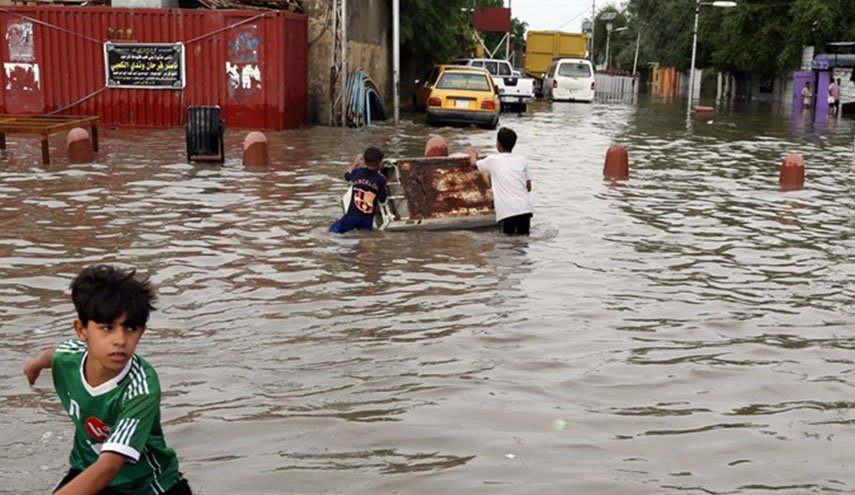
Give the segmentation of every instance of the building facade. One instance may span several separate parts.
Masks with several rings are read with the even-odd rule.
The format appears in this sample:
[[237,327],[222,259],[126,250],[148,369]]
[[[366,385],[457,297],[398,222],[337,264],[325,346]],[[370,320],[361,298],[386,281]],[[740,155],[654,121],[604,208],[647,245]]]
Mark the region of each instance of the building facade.
[[392,0],[306,0],[304,6],[309,17],[308,38],[308,122],[313,123],[328,124],[332,121],[338,121],[340,100],[338,106],[331,106],[341,95],[340,62],[340,39],[342,33],[341,8],[345,6],[347,72],[351,73],[360,68],[372,79],[382,95],[386,107],[391,109],[392,101]]

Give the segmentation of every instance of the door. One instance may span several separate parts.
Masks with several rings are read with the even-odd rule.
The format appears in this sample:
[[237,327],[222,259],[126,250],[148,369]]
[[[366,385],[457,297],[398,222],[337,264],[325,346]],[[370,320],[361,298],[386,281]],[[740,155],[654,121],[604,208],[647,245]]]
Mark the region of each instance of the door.
[[420,110],[426,108],[429,95],[432,88],[435,84],[439,71],[438,67],[434,67],[426,77],[424,80],[418,82],[415,91],[415,103],[416,109]]

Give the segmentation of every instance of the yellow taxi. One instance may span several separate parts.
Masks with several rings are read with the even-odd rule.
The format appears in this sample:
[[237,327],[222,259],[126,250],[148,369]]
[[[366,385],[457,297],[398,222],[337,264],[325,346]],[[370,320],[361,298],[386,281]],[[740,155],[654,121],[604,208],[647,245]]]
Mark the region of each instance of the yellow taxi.
[[417,111],[424,111],[426,108],[427,102],[431,89],[436,83],[442,70],[450,66],[446,65],[435,65],[423,79],[415,79],[415,88],[413,96],[413,105]]
[[433,125],[460,124],[473,124],[492,129],[498,125],[500,106],[497,90],[488,71],[484,68],[464,66],[442,65],[436,66],[424,83],[418,86],[414,97],[418,108],[420,100],[424,102],[428,124]]

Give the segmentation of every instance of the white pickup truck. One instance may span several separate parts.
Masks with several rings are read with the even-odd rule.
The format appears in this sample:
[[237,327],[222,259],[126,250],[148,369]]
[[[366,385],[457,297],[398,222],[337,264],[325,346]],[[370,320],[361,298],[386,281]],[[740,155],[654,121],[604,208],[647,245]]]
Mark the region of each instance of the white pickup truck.
[[514,70],[508,61],[500,59],[460,59],[455,61],[455,65],[462,65],[482,67],[489,71],[499,92],[499,98],[503,109],[525,111],[527,105],[534,102],[535,92],[535,79],[523,76],[518,72]]

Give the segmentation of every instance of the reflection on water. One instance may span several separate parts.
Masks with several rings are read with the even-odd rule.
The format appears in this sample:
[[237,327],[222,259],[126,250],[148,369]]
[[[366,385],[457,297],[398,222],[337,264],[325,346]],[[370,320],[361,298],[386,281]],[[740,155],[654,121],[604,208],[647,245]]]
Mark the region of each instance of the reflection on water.
[[[474,129],[428,129],[418,122],[356,131],[320,128],[270,134],[273,164],[269,169],[244,169],[239,161],[242,132],[227,135],[229,161],[222,167],[186,163],[179,131],[106,131],[99,164],[67,165],[57,151],[54,166],[41,167],[36,142],[12,135],[0,169],[0,384],[4,390],[0,404],[0,493],[32,494],[48,491],[64,470],[72,433],[47,378],[30,390],[18,370],[26,357],[71,335],[67,285],[80,267],[97,261],[137,265],[160,286],[161,301],[139,350],[161,373],[165,429],[199,494],[344,493],[646,493],[853,492],[853,432],[853,253],[852,120],[831,118],[821,122],[759,105],[734,106],[687,124],[682,102],[642,100],[637,106],[538,103],[526,114],[502,116],[520,135],[517,151],[528,156],[535,174],[533,237],[513,240],[491,232],[372,233],[335,236],[325,230],[339,215],[340,176],[352,157],[370,144],[381,145],[389,155],[418,155],[432,132],[447,138],[454,153],[471,144],[492,151],[496,133]],[[780,160],[789,152],[801,152],[807,164],[806,189],[782,194],[777,185]],[[601,180],[605,149],[614,142],[628,146],[632,179],[614,185]]]

